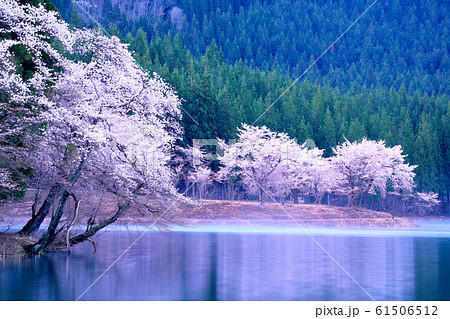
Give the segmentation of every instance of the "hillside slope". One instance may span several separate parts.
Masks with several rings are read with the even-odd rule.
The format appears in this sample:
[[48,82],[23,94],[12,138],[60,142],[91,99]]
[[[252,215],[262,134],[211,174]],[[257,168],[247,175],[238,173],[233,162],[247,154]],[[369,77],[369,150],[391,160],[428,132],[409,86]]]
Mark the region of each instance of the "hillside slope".
[[[124,37],[130,31],[134,36],[139,28],[143,28],[152,42],[157,32],[161,37],[169,33],[180,33],[183,43],[197,58],[205,53],[208,45],[214,40],[223,51],[226,63],[233,63],[242,60],[251,66],[263,69],[274,67],[294,77],[298,76],[366,10],[373,1],[342,0],[299,1],[283,0],[112,0],[87,0],[82,2],[83,10],[77,7],[80,14],[86,16],[83,11],[87,11],[106,28],[116,26]],[[448,3],[444,1],[408,0],[386,2],[378,1],[328,52],[306,76],[313,82],[325,83],[347,90],[352,84],[400,88],[402,84],[412,91],[442,94],[450,92],[450,60],[449,56],[450,40],[450,18]],[[73,2],[65,0],[53,0],[65,19],[70,22]]]

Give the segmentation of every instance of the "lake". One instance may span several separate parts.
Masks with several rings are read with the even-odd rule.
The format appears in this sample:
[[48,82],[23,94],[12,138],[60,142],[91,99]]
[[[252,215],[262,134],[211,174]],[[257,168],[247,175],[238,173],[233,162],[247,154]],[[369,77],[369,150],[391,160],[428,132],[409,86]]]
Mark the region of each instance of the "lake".
[[[219,227],[205,227],[186,231],[180,228],[166,233],[148,232],[82,296],[81,300],[371,300],[367,294],[307,235],[298,229]],[[416,230],[369,230],[307,229],[316,240],[375,300],[450,300],[450,223],[428,223]],[[141,231],[114,231],[104,233],[97,238],[98,250],[94,254],[91,243],[84,243],[70,254],[58,253],[28,258],[0,258],[0,300],[75,300],[141,235]]]

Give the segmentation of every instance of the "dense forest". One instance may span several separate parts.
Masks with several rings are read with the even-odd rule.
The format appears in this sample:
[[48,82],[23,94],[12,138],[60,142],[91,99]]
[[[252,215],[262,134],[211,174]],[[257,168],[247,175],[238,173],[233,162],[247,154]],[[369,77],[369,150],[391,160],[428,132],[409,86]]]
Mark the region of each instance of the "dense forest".
[[[134,36],[140,27],[152,42],[158,34],[179,33],[183,44],[197,58],[204,54],[213,39],[224,54],[224,61],[230,65],[241,60],[249,66],[265,70],[274,68],[292,77],[297,77],[371,5],[374,1],[336,0],[302,1],[282,0],[178,0],[173,1],[153,0],[135,0],[125,4],[119,0],[89,0],[81,3],[92,5],[85,8],[106,28],[117,27],[124,36],[130,31]],[[399,89],[404,84],[409,92],[417,91],[439,94],[448,93],[450,82],[450,59],[448,54],[450,34],[450,17],[447,1],[405,0],[377,1],[357,23],[320,60],[307,77],[313,83],[326,84],[348,90],[352,84]],[[128,13],[135,6],[162,6],[162,12],[139,16],[132,19]],[[72,17],[73,4],[67,0],[53,0],[67,21]],[[176,13],[183,16],[175,20],[171,8],[175,5],[182,10]],[[78,6],[81,16],[85,13]],[[92,20],[84,19],[91,25]]]
[[[334,146],[345,139],[352,141],[367,137],[374,140],[383,139],[391,146],[401,144],[410,164],[420,164],[416,170],[418,187],[422,190],[443,192],[450,189],[450,123],[448,89],[449,76],[448,33],[449,17],[445,3],[420,1],[395,1],[390,5],[378,2],[363,19],[350,31],[295,85],[262,116],[258,118],[309,64],[353,22],[368,4],[359,1],[223,1],[200,3],[180,0],[176,3],[184,12],[187,21],[180,31],[167,19],[160,18],[159,24],[150,23],[143,17],[135,21],[127,21],[123,12],[106,1],[102,25],[108,26],[109,32],[117,35],[130,44],[138,63],[146,69],[157,72],[172,85],[183,99],[184,118],[185,140],[188,144],[194,139],[217,137],[227,139],[235,137],[235,129],[241,122],[267,126],[276,131],[285,132],[300,141],[310,139],[329,156]],[[72,10],[55,0],[65,16],[74,25],[83,24],[83,20]]]
[[[307,139],[312,145],[324,150],[324,156],[331,156],[336,145],[345,141],[360,141],[365,137],[372,140],[385,140],[387,146],[402,145],[407,163],[418,166],[415,171],[418,190],[439,192],[444,202],[448,200],[450,185],[450,104],[448,94],[448,30],[449,20],[445,4],[422,1],[400,1],[389,5],[379,2],[298,82],[290,87],[298,75],[337,38],[370,4],[348,1],[210,1],[192,3],[188,1],[165,1],[169,9],[175,5],[182,9],[183,23],[171,25],[173,20],[163,11],[157,18],[142,16],[133,20],[113,0],[97,1],[102,4],[102,15],[96,16],[109,34],[118,36],[134,53],[134,58],[145,70],[158,73],[170,84],[182,99],[183,146],[192,145],[193,139],[236,139],[236,128],[243,123],[266,126],[275,132],[285,132],[302,144]],[[74,27],[95,27],[93,20],[69,1],[52,0],[63,16]],[[212,163],[213,169],[217,171],[217,163]]]

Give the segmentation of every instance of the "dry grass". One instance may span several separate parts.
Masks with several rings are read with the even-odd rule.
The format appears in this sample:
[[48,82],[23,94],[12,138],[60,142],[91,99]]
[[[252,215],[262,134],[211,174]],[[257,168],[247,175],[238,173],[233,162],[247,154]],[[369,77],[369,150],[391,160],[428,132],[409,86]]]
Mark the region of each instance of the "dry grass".
[[[414,223],[405,218],[394,217],[389,213],[343,207],[307,204],[286,204],[281,207],[275,203],[266,203],[264,208],[260,207],[259,203],[255,202],[235,201],[205,200],[194,205],[181,205],[180,210],[171,209],[167,214],[172,216],[178,223],[190,225],[201,224],[248,224],[255,225],[262,224],[295,225],[290,216],[303,226],[365,227],[415,227]],[[12,221],[16,225],[23,225],[31,216],[31,206],[35,195],[28,193],[24,200],[7,204],[0,208],[0,221],[4,224]],[[134,212],[128,212],[118,220],[118,224],[147,224],[153,222],[156,216],[147,216]],[[97,215],[100,220],[112,215],[117,207],[113,198],[105,198],[102,208]],[[97,207],[98,202],[81,201],[80,212],[90,212]],[[82,214],[77,221],[81,224],[86,223],[87,214]],[[46,222],[50,221],[48,216]]]
[[[202,224],[217,225],[246,225],[253,226],[270,224],[280,226],[295,226],[293,219],[303,227],[321,226],[349,228],[372,227],[416,227],[414,223],[405,218],[393,217],[390,213],[372,211],[364,209],[354,209],[350,208],[320,205],[294,204],[286,204],[281,207],[275,203],[266,203],[264,208],[260,207],[259,203],[255,202],[208,200],[193,204],[187,204],[181,205],[180,210],[172,212],[177,215],[175,219],[186,225],[198,225]],[[0,221],[4,224],[13,220],[15,225],[23,225],[30,217],[32,201],[28,195],[25,200],[8,204],[0,208]],[[0,233],[0,256],[15,256],[24,254],[23,246],[36,243],[37,239],[30,237],[21,237],[11,233]],[[117,222],[121,224],[147,224],[152,222],[154,218],[133,214],[124,216]],[[98,218],[110,216],[114,207],[114,203],[106,201],[105,208],[99,211]],[[86,202],[80,209],[92,210],[93,204]],[[85,217],[78,221],[83,224]]]
[[37,239],[30,237],[22,237],[17,235],[13,233],[0,233],[0,256],[15,256],[24,254],[23,245],[30,245],[36,243]]
[[255,202],[233,201],[204,200],[195,207],[186,207],[183,211],[183,216],[189,224],[260,224],[295,225],[293,219],[303,226],[325,226],[348,227],[413,227],[416,225],[405,218],[394,217],[388,213],[372,211],[364,209],[354,209],[350,208],[320,205],[296,204],[286,204],[281,207],[275,203],[266,203],[264,208],[261,208],[259,204]]

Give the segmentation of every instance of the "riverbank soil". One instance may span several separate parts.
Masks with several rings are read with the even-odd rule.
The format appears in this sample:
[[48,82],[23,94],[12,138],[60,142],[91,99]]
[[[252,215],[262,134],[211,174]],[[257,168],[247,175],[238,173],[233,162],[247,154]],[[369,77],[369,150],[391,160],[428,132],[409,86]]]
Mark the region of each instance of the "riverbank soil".
[[[180,204],[174,212],[168,212],[174,216],[173,220],[178,224],[194,225],[199,224],[214,224],[218,225],[235,224],[253,224],[257,225],[268,224],[295,226],[294,220],[302,226],[308,227],[313,226],[342,227],[415,227],[414,223],[407,218],[397,217],[385,212],[380,212],[359,208],[342,207],[311,204],[297,204],[289,203],[282,205],[275,203],[265,203],[264,208],[260,207],[259,202],[211,200],[191,201],[191,204]],[[0,224],[14,226],[15,228],[22,227],[31,217],[32,206],[34,199],[34,193],[29,191],[23,200],[7,203],[0,207]],[[156,216],[146,216],[133,211],[129,211],[116,222],[120,225],[134,225],[153,223]],[[92,210],[97,208],[99,204],[94,201],[81,201],[76,225],[85,225]],[[97,220],[109,218],[115,212],[117,205],[114,198],[105,198],[97,214]],[[44,220],[44,224],[49,222],[50,216]]]
[[182,210],[183,216],[189,224],[275,224],[280,225],[295,226],[297,221],[302,226],[367,227],[415,227],[414,223],[407,219],[402,217],[395,217],[389,213],[366,210],[367,209],[341,207],[311,204],[290,204],[280,205],[276,203],[265,203],[264,208],[260,207],[259,203],[255,202],[211,200],[203,200],[192,208]]
[[24,253],[23,246],[25,245],[29,245],[33,244],[37,242],[37,238],[19,236],[13,233],[0,233],[0,256],[11,256],[20,255]]
[[[296,227],[298,223],[301,227],[333,227],[348,228],[379,227],[405,228],[417,226],[408,219],[394,216],[385,212],[370,211],[365,209],[309,204],[290,204],[280,205],[276,203],[265,203],[264,209],[256,202],[209,200],[195,201],[191,204],[179,205],[176,220],[181,221],[181,224],[190,227],[198,225],[246,225],[250,226],[271,225]],[[9,203],[0,208],[0,223],[6,225],[20,227],[30,218],[32,201],[29,196],[21,201]],[[15,255],[23,253],[23,246],[35,243],[37,238],[18,236],[11,232],[2,232],[0,236],[0,255]],[[155,219],[147,219],[141,216],[135,216],[131,213],[116,221],[120,225],[146,225],[152,223]],[[97,218],[104,219],[111,215],[111,207],[115,207],[113,203],[106,201],[105,209],[98,212]],[[85,217],[78,220],[78,226],[86,223]],[[79,210],[90,209],[85,203],[85,207],[81,206]],[[50,216],[43,222],[48,224]]]

